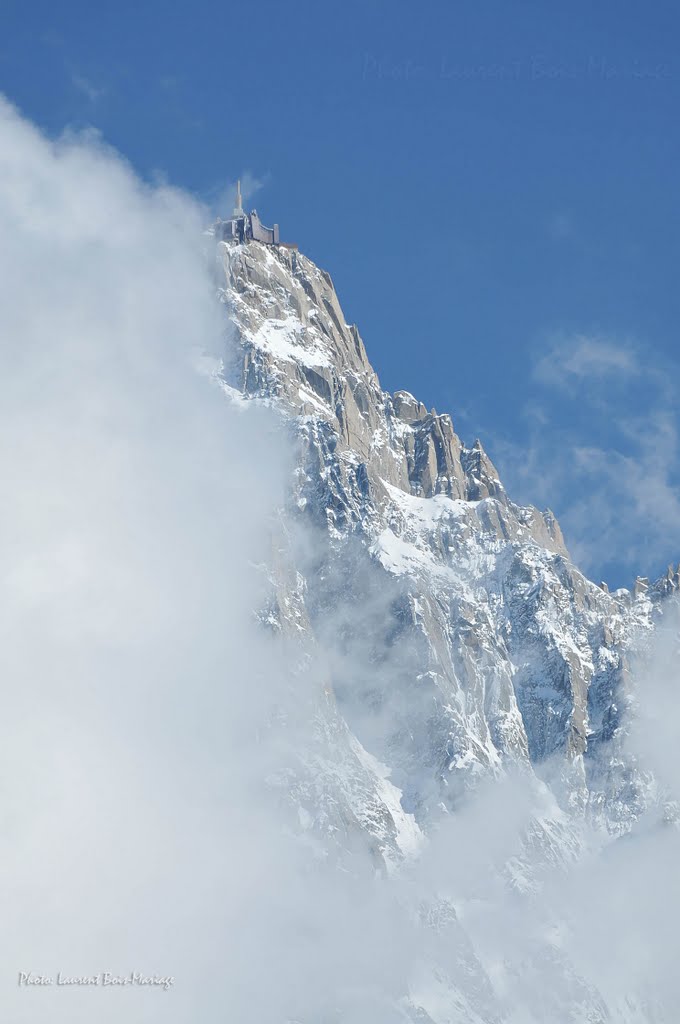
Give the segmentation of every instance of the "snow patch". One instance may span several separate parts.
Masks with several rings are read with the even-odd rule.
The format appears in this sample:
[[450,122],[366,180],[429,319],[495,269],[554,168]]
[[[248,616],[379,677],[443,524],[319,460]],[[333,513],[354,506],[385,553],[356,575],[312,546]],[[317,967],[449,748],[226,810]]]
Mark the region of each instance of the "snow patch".
[[275,359],[291,362],[296,362],[307,367],[330,367],[332,363],[327,350],[309,329],[305,328],[297,317],[290,316],[284,319],[266,319],[256,331],[243,330],[244,337],[255,347],[266,352]]

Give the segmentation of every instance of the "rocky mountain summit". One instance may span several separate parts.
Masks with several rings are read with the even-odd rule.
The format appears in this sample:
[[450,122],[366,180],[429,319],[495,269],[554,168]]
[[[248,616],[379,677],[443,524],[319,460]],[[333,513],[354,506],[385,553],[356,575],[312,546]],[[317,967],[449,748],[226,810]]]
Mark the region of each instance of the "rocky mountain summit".
[[[512,502],[480,440],[469,447],[457,436],[451,416],[430,410],[407,391],[385,392],[368,360],[358,329],[346,323],[330,276],[295,249],[250,242],[216,242],[219,287],[231,331],[231,354],[220,371],[220,382],[232,398],[268,404],[281,411],[298,451],[282,532],[270,565],[272,597],[264,619],[319,661],[318,746],[291,787],[305,829],[340,836],[340,846],[361,835],[369,843],[375,863],[395,872],[484,779],[516,772],[546,792],[546,814],[535,819],[526,844],[546,862],[573,858],[583,824],[614,837],[626,833],[659,798],[650,775],[625,753],[623,713],[629,701],[630,661],[680,582],[676,569],[654,585],[640,579],[633,590],[612,593],[588,580],[572,562],[554,514]],[[550,996],[544,992],[543,1016],[510,1017],[496,994],[480,955],[466,944],[467,968],[450,978],[434,967],[440,997],[404,995],[398,1019],[428,1021],[611,1020],[608,1007],[551,949]],[[533,892],[535,881],[521,857],[497,867],[517,892]],[[549,1009],[569,973],[569,998],[589,1015],[569,1016]],[[448,928],[460,928],[451,904]]]

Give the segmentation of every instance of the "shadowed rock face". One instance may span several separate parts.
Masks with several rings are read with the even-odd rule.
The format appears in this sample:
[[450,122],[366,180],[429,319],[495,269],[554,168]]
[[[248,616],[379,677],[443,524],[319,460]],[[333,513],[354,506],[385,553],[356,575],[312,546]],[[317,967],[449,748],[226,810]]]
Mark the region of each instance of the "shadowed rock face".
[[[323,661],[318,711],[319,747],[312,772],[295,782],[294,797],[318,825],[366,837],[379,861],[398,864],[438,816],[451,810],[480,778],[513,765],[546,780],[566,819],[537,822],[532,842],[549,858],[570,857],[575,840],[568,823],[585,817],[616,834],[627,831],[651,799],[649,779],[623,757],[618,709],[626,690],[628,651],[652,625],[655,603],[678,590],[679,578],[672,569],[660,583],[613,594],[589,581],[573,566],[554,515],[512,503],[479,440],[467,448],[456,434],[450,415],[430,411],[407,391],[383,392],[356,327],[345,322],[330,276],[298,252],[251,243],[217,245],[221,294],[234,335],[236,360],[223,370],[223,383],[247,398],[272,404],[284,413],[298,444],[298,461],[271,571],[272,601],[267,621]],[[455,1019],[500,1021],[481,967],[475,962],[485,1007],[482,1015]],[[608,1019],[593,995],[591,1021]],[[430,1019],[416,1006],[408,1020]],[[327,777],[318,767],[333,761]]]

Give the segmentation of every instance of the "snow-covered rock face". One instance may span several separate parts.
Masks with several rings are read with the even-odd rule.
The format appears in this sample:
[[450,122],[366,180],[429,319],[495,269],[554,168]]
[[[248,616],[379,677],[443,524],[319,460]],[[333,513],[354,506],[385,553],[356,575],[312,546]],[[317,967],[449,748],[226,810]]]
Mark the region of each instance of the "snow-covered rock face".
[[[573,823],[583,819],[615,835],[627,831],[651,800],[651,780],[622,754],[620,711],[626,700],[628,656],[634,642],[652,625],[655,603],[679,589],[677,572],[658,583],[612,594],[586,579],[571,562],[558,524],[551,512],[513,504],[479,441],[467,448],[457,436],[450,415],[429,411],[408,392],[383,392],[356,327],[346,323],[329,275],[297,251],[251,243],[216,245],[221,294],[233,332],[235,357],[222,371],[226,389],[280,408],[297,439],[299,457],[285,519],[270,567],[274,595],[264,618],[320,662],[317,739],[291,788],[304,829],[327,831],[347,843],[362,835],[377,861],[390,871],[420,848],[424,838],[481,779],[513,769],[547,787],[554,810],[533,824],[526,842],[546,861],[569,860],[578,844]],[[442,970],[435,971],[450,1011],[432,1009],[433,1000],[404,1004],[402,1020],[506,1021],[466,937],[456,953],[468,963],[463,975],[449,985]],[[599,996],[575,978],[570,991],[585,1020],[610,1020]],[[510,882],[519,892],[532,889],[519,858]],[[563,982],[571,970],[556,959],[550,971]],[[446,903],[447,928],[460,931],[454,910]],[[557,953],[541,951],[545,964]]]
[[[429,411],[405,390],[390,395],[381,389],[356,327],[346,323],[329,275],[296,251],[252,243],[240,246],[222,242],[217,253],[224,273],[223,294],[237,337],[240,365],[229,375],[245,395],[273,401],[294,417],[302,447],[293,504],[317,529],[313,565],[296,564],[303,577],[306,627],[332,645],[337,659],[332,684],[347,724],[392,771],[417,817],[434,801],[448,803],[478,771],[510,761],[537,766],[558,755],[570,766],[568,800],[588,803],[589,758],[611,722],[610,708],[621,681],[624,655],[636,627],[649,621],[651,605],[644,592],[633,602],[627,592],[611,595],[587,580],[571,563],[554,515],[512,503],[479,440],[469,449],[456,435],[450,415]],[[343,665],[352,678],[351,686],[343,677]],[[366,651],[374,650],[368,673]],[[607,797],[598,791],[598,809]]]

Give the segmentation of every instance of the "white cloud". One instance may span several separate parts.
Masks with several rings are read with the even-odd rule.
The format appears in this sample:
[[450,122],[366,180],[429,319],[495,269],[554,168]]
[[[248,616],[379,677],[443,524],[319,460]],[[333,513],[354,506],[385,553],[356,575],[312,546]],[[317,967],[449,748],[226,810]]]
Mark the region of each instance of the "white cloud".
[[680,492],[677,479],[677,439],[674,425],[672,438],[655,432],[655,420],[650,421],[650,436],[645,444],[636,446],[627,454],[609,449],[576,446],[568,453],[573,460],[573,477],[578,483],[563,521],[574,540],[572,551],[577,561],[581,560],[589,568],[605,554],[610,562],[618,560],[630,567],[631,576],[660,573],[666,563],[677,562],[680,557]]
[[[202,239],[205,210],[173,189],[148,187],[93,136],[49,142],[0,99],[0,478],[2,482],[0,579],[3,712],[0,724],[2,961],[5,966],[0,999],[7,1019],[118,1022],[123,1014],[144,1022],[214,1019],[228,1006],[236,1020],[271,1018],[290,991],[282,973],[271,990],[259,984],[266,959],[290,966],[281,932],[299,900],[298,866],[276,800],[261,789],[270,758],[285,767],[285,737],[270,751],[262,727],[283,697],[287,669],[251,619],[264,584],[256,565],[270,542],[270,523],[281,501],[289,454],[269,413],[232,408],[220,390],[193,369],[198,350],[219,355],[225,343]],[[59,970],[73,974],[157,972],[176,976],[174,991],[19,990],[18,971],[53,974]]]
[[619,341],[610,336],[578,334],[553,337],[536,357],[532,371],[537,388],[524,409],[528,436],[523,440],[503,438],[495,440],[495,458],[509,491],[516,499],[552,508],[559,518],[570,551],[576,563],[588,573],[616,585],[631,585],[635,575],[657,575],[671,562],[680,561],[680,464],[678,443],[680,427],[673,385],[678,368],[665,364],[659,355],[628,339]]
[[534,365],[534,374],[537,379],[550,385],[567,388],[580,386],[585,382],[600,382],[618,376],[629,377],[637,375],[640,371],[638,356],[632,344],[605,337],[578,334],[573,336],[557,338],[548,343],[546,352],[541,354]]
[[88,78],[84,75],[72,69],[71,74],[71,83],[76,90],[86,97],[90,104],[95,104],[106,94],[107,90],[101,86],[97,86]]

